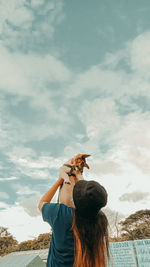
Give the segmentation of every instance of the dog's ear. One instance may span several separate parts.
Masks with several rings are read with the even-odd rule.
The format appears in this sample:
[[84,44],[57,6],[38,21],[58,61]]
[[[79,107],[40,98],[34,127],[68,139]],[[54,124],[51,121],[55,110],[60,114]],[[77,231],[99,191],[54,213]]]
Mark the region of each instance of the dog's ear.
[[84,159],[92,155],[86,154],[82,154],[82,158],[84,158]]
[[89,157],[91,155],[87,154],[83,154],[82,157],[84,160],[84,167],[88,168],[89,170],[89,165],[86,163],[85,158]]
[[82,154],[77,154],[75,157],[75,159],[82,158]]
[[91,168],[89,166],[85,161],[84,166],[85,167],[89,169]]

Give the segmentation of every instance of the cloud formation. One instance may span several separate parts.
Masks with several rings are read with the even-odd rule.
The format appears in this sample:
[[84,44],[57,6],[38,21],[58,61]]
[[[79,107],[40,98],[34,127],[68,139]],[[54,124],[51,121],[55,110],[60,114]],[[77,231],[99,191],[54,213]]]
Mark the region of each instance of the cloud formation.
[[1,39],[5,45],[10,49],[17,50],[21,50],[25,52],[33,50],[38,50],[42,51],[41,47],[45,46],[46,49],[46,42],[52,38],[55,31],[55,26],[60,23],[64,19],[64,15],[62,11],[63,1],[52,1],[54,0],[48,1],[24,1],[20,2],[19,0],[15,0],[13,1],[9,0],[7,1],[1,0],[1,6],[0,19],[1,24],[0,31]]
[[121,201],[136,202],[144,200],[150,195],[148,192],[140,192],[134,191],[136,192],[127,193],[123,194],[119,199]]
[[34,196],[36,197],[28,198],[30,199],[24,198],[20,201],[20,206],[22,206],[27,214],[31,216],[31,217],[35,217],[40,215],[40,211],[38,210],[38,206],[40,199],[40,197],[38,196]]
[[9,199],[9,195],[5,192],[0,192],[0,199]]
[[7,177],[9,178],[6,177],[4,178],[0,178],[0,181],[6,181],[17,180],[17,177]]
[[131,45],[130,55],[131,63],[131,67],[133,71],[137,72],[137,74],[145,78],[149,78],[150,72],[150,59],[149,61],[150,55],[150,45],[149,47],[150,41],[150,32],[148,31],[146,31],[135,38]]

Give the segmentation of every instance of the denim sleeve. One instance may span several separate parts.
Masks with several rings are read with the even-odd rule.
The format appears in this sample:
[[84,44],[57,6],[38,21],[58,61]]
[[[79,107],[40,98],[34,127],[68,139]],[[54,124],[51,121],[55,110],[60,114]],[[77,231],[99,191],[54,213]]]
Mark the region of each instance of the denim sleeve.
[[60,206],[60,204],[58,203],[45,203],[42,208],[42,216],[44,221],[50,224],[51,227],[53,227],[55,220],[57,217],[59,212]]

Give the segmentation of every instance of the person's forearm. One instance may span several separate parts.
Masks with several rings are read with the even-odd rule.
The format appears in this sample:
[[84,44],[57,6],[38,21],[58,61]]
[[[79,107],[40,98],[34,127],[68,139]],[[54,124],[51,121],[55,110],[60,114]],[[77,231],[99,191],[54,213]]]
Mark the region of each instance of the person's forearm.
[[41,199],[39,204],[38,207],[40,210],[40,212],[43,205],[43,203],[48,202],[50,202],[55,194],[59,186],[63,183],[63,179],[61,178],[59,178],[56,182],[44,195]]

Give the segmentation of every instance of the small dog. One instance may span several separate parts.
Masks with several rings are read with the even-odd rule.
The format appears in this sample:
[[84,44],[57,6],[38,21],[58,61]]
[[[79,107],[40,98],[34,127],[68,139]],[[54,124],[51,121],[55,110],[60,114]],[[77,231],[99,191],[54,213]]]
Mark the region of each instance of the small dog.
[[72,196],[73,188],[76,182],[83,179],[83,175],[82,177],[84,167],[89,168],[88,164],[86,162],[86,158],[90,156],[89,154],[78,154],[78,155],[68,161],[60,168],[59,173],[59,177],[64,179],[64,183],[63,184],[60,188],[59,192],[58,201],[60,203],[62,203],[68,206],[73,206],[74,208],[74,205],[72,201]]

